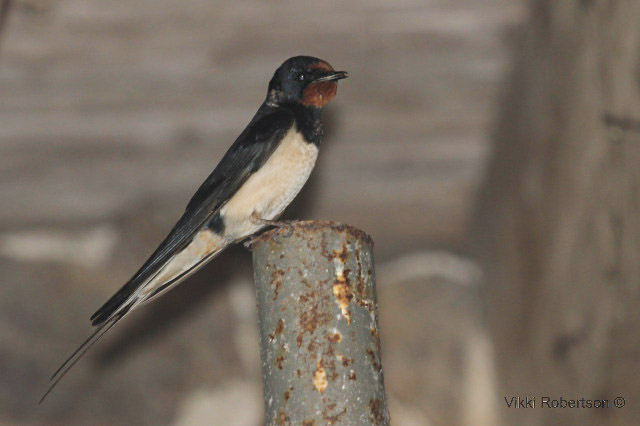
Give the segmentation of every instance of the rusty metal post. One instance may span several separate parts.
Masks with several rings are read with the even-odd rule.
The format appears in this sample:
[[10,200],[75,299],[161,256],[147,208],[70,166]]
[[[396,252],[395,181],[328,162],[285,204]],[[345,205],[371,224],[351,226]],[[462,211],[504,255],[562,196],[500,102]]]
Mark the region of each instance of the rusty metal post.
[[277,228],[261,235],[252,245],[261,338],[261,352],[265,405],[265,423],[269,425],[388,425],[389,419],[385,395],[381,359],[371,237],[360,230],[342,223],[314,222],[296,222],[290,227]]

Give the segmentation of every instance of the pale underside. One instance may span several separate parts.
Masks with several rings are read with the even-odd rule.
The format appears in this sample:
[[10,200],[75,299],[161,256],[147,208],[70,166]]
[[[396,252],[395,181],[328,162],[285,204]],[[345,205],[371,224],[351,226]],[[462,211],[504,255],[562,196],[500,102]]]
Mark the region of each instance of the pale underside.
[[[256,217],[269,220],[277,218],[292,201],[305,184],[316,162],[318,151],[317,145],[306,142],[301,134],[293,127],[284,137],[278,147],[260,169],[251,176],[220,210],[225,227],[223,236],[206,228],[198,232],[191,243],[173,258],[133,296],[137,301],[134,306],[158,296],[185,279],[204,265],[229,244],[243,239],[259,231],[266,225],[255,220]],[[166,283],[175,279],[174,283],[151,297],[154,291]]]
[[228,202],[222,207],[221,212],[225,225],[225,238],[231,242],[244,238],[260,230],[264,225],[250,219],[254,214],[259,218],[271,220],[277,218],[292,201],[306,182],[315,164],[318,153],[318,149],[316,145],[306,142],[301,134],[293,127],[284,137],[278,147],[263,166],[247,180]]

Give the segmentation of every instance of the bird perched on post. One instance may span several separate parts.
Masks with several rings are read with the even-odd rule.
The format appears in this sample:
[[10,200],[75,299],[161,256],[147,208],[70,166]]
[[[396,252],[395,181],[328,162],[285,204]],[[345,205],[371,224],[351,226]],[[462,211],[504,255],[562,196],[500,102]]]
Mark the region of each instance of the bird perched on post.
[[185,212],[168,235],[151,256],[125,285],[90,317],[96,329],[59,368],[51,378],[52,383],[40,402],[47,396],[60,380],[86,352],[99,339],[130,312],[166,292],[195,272],[227,247],[256,233],[266,226],[279,224],[275,220],[292,201],[306,182],[315,164],[322,137],[321,109],[337,94],[337,81],[347,77],[346,71],[336,71],[326,61],[306,56],[296,56],[285,61],[276,71],[269,84],[267,96],[255,115],[187,205]]

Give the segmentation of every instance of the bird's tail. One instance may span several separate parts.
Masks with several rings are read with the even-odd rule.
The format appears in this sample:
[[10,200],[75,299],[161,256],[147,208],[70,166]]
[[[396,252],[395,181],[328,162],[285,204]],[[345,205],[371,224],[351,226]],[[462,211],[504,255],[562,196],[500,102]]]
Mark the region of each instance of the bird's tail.
[[[164,268],[162,268],[149,280],[144,284],[140,286],[117,306],[114,306],[108,316],[98,324],[94,331],[62,364],[54,373],[50,379],[50,386],[38,403],[42,403],[60,381],[86,353],[105,334],[131,311],[163,294],[181,282],[201,268],[206,263],[225,249],[227,245],[222,243],[215,247],[211,247],[211,251],[198,260],[169,278],[160,285],[155,280]],[[153,286],[152,290],[148,287]]]
[[93,333],[67,358],[53,374],[50,379],[50,383],[49,387],[40,400],[39,403],[40,405],[66,374],[70,371],[80,358],[82,358],[89,349],[99,340],[116,324],[127,314],[130,309],[130,307],[121,311],[97,327]]

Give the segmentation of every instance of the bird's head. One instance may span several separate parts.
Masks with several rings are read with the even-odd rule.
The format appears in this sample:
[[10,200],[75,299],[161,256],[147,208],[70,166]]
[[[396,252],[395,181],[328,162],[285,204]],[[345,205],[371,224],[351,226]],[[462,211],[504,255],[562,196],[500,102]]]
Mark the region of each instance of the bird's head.
[[296,56],[285,61],[276,71],[269,84],[269,90],[267,98],[267,102],[278,105],[289,102],[300,103],[309,107],[322,108],[337,94],[337,80],[347,78],[348,74],[344,71],[335,71],[330,64],[317,58],[306,56]]

